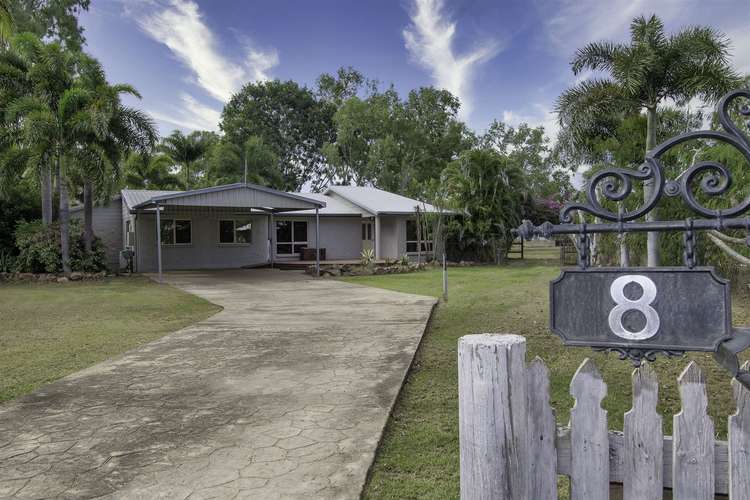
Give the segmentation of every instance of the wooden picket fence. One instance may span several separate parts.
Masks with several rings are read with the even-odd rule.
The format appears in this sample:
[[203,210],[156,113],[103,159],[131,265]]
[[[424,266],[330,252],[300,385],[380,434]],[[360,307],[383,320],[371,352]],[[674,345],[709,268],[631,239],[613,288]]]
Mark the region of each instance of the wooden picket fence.
[[557,499],[559,474],[570,477],[570,499],[609,499],[610,483],[621,483],[624,500],[662,499],[664,488],[671,488],[674,499],[714,499],[714,494],[728,494],[731,500],[750,500],[750,391],[733,381],[737,412],[729,417],[728,441],[715,441],[713,421],[707,413],[707,396],[705,380],[698,365],[691,361],[678,379],[682,410],[672,418],[674,437],[663,435],[662,417],[657,413],[658,381],[648,363],[633,372],[633,407],[624,416],[624,432],[608,431],[607,412],[600,407],[608,389],[593,362],[587,358],[579,367],[570,384],[570,393],[575,399],[568,427],[558,427],[549,399],[549,371],[539,357],[527,365],[525,338],[515,335],[468,335],[459,340],[459,408],[461,495],[462,500],[492,500]]

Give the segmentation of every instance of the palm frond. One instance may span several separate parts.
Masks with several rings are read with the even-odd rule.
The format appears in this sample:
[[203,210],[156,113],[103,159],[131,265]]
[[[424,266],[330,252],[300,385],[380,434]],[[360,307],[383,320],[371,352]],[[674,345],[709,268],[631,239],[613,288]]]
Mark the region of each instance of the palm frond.
[[142,96],[135,87],[129,84],[121,83],[117,84],[114,84],[109,87],[117,94],[127,94],[135,97],[141,100]]
[[15,21],[11,12],[9,0],[0,0],[0,41],[7,41],[15,31]]
[[604,41],[590,43],[582,48],[577,50],[571,62],[572,72],[577,75],[585,69],[606,71],[611,69],[617,53],[622,50],[622,46],[612,42]]
[[665,34],[663,22],[655,15],[651,15],[650,17],[640,16],[633,19],[630,26],[631,44],[644,44],[657,49],[663,48],[667,43],[667,38]]

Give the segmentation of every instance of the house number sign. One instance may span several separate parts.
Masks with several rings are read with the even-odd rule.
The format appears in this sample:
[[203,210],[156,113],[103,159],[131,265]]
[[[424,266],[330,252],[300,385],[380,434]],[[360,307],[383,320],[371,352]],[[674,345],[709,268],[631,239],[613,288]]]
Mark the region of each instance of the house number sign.
[[[750,89],[731,91],[720,100],[717,111],[722,130],[705,130],[685,133],[667,140],[647,153],[643,164],[637,168],[607,168],[595,173],[588,181],[584,199],[565,204],[560,211],[560,224],[543,223],[537,227],[527,220],[514,232],[527,240],[538,236],[573,238],[578,252],[578,267],[565,269],[550,285],[550,328],[567,346],[585,346],[617,353],[621,359],[629,359],[637,366],[644,360],[653,361],[658,355],[677,356],[689,351],[713,352],[715,359],[739,381],[750,389],[750,372],[740,370],[737,354],[750,347],[750,328],[732,326],[729,284],[709,267],[698,267],[696,234],[701,231],[735,232],[729,236],[736,242],[738,230],[748,233],[746,243],[750,245],[750,197],[726,196],[725,208],[716,208],[720,203],[707,202],[726,194],[732,185],[732,173],[727,166],[717,161],[697,161],[673,179],[666,179],[661,157],[677,146],[695,140],[708,140],[735,148],[744,158],[744,168],[750,168],[750,140],[744,125],[750,125]],[[633,232],[681,232],[683,236],[683,267],[591,267],[591,235],[611,233],[622,235]],[[680,198],[692,214],[684,220],[643,220],[665,197]],[[629,203],[635,182],[651,185],[647,199],[637,192],[638,203]]]
[[716,351],[718,345],[731,335],[731,315],[728,283],[716,276],[710,268],[591,268],[586,270],[566,269],[550,284],[551,314],[550,322],[552,331],[561,337],[566,345],[618,349],[636,348],[644,352],[685,351]]

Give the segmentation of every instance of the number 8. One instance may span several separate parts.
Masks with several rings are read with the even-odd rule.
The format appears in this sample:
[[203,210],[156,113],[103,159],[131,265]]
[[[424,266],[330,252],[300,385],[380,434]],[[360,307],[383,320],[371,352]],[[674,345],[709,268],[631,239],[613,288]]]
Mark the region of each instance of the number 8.
[[[630,340],[643,340],[653,337],[657,332],[660,326],[660,319],[658,313],[650,304],[656,299],[657,291],[655,283],[647,277],[639,275],[626,275],[616,278],[610,288],[610,294],[616,305],[609,314],[608,320],[611,331],[617,336]],[[622,323],[622,317],[628,310],[636,310],[642,313],[646,319],[646,323],[643,329],[637,332],[632,332],[626,329]],[[628,299],[624,294],[625,286],[633,282],[639,284],[644,292],[638,300]]]

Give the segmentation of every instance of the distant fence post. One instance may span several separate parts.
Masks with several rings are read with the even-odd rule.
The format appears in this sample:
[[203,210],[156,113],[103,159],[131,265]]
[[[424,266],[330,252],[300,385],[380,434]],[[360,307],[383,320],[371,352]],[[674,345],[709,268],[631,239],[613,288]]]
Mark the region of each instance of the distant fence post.
[[448,301],[448,285],[447,264],[447,260],[446,255],[444,252],[442,256],[443,286],[443,297],[444,301]]
[[523,337],[516,335],[485,334],[465,336],[459,339],[458,349],[459,418],[460,456],[460,496],[462,500],[515,500],[528,498],[528,473],[529,463],[527,435],[527,408],[525,354],[526,342]]

